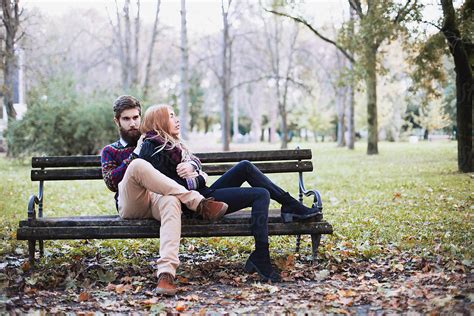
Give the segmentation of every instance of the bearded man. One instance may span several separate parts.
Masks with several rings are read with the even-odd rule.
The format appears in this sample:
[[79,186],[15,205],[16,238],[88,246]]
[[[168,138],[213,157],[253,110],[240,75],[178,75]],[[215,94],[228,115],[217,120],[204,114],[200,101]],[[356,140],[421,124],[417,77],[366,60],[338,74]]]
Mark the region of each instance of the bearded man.
[[[116,99],[113,105],[115,123],[119,129],[120,139],[114,143],[104,147],[101,153],[102,174],[107,187],[114,192],[117,210],[122,219],[136,219],[153,218],[160,221],[160,257],[157,263],[158,267],[157,275],[158,281],[156,290],[157,294],[174,295],[177,290],[174,281],[177,267],[179,263],[178,255],[181,232],[181,202],[191,211],[195,211],[204,218],[212,221],[216,220],[224,215],[228,207],[226,203],[206,199],[196,191],[190,191],[164,175],[147,162],[139,157],[142,140],[139,130],[141,115],[141,104],[134,96],[124,95]],[[182,162],[180,168],[184,172],[183,177],[189,177],[202,167],[192,162]]]

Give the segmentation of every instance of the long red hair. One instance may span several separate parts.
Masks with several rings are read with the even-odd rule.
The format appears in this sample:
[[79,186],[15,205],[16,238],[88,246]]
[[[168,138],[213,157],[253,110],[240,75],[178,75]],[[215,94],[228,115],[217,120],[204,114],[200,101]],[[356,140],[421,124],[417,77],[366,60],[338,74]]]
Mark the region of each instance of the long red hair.
[[154,105],[148,108],[145,113],[142,122],[140,126],[140,131],[142,135],[148,132],[153,131],[157,133],[157,135],[164,139],[165,144],[169,143],[172,149],[177,146],[182,150],[183,161],[188,159],[192,154],[187,148],[180,140],[179,136],[173,136],[170,132],[170,126],[169,122],[170,116],[170,111],[172,111],[172,106],[164,104],[160,104],[158,105]]
[[140,127],[140,133],[144,134],[151,131],[155,131],[158,135],[165,139],[172,141],[180,141],[176,137],[172,136],[170,132],[170,126],[169,121],[171,106],[164,104],[154,105],[148,108],[145,113]]

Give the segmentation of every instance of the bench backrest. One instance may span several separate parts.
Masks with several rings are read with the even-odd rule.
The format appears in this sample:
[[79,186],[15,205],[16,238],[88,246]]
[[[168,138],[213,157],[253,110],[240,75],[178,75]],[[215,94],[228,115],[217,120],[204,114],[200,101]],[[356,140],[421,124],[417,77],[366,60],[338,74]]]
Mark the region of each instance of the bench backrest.
[[[231,168],[235,163],[244,160],[252,161],[264,173],[308,172],[313,170],[313,166],[311,161],[312,155],[310,149],[296,149],[292,150],[243,151],[237,152],[196,153],[203,165],[203,170],[210,175],[221,175]],[[62,156],[40,157],[32,157],[31,181],[37,181],[64,180],[81,180],[102,179],[100,156],[94,155],[87,156]]]

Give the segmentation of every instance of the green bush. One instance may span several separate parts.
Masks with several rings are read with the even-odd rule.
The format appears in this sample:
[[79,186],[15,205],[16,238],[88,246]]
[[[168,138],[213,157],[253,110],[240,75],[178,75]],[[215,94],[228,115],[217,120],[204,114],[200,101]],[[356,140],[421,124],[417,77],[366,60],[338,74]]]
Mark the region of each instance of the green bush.
[[[98,94],[86,96],[77,94],[75,90],[75,83],[71,80],[65,79],[49,81],[46,86],[35,89],[30,93],[28,110],[23,118],[10,124],[5,135],[8,143],[9,153],[13,157],[31,154],[60,155],[97,154],[103,146],[114,140],[117,136],[116,128],[113,122],[113,115],[110,98],[105,99]],[[107,96],[107,92],[100,95]]]

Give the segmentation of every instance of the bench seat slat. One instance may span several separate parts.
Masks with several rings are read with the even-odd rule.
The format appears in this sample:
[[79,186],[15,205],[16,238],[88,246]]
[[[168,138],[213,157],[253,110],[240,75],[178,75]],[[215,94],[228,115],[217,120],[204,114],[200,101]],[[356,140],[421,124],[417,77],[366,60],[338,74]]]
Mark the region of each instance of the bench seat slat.
[[[39,218],[33,221],[24,220],[20,221],[19,227],[66,227],[89,226],[154,226],[159,225],[159,222],[153,219],[127,220],[122,219],[117,215],[107,215],[103,216],[83,216],[61,217],[47,217]],[[245,224],[249,225],[251,216],[250,210],[243,210],[227,215],[216,223],[231,224]],[[182,225],[206,225],[211,226],[215,225],[208,221],[200,219],[183,218]],[[269,211],[269,223],[282,223],[279,209],[273,209]],[[318,216],[304,220],[304,222],[309,222],[318,221]]]
[[[228,162],[237,162],[242,160],[259,161],[295,160],[304,160],[312,158],[312,154],[310,149],[296,149],[292,150],[280,150],[258,151],[221,152],[207,153],[195,153],[203,163]],[[39,157],[32,157],[32,168],[48,168],[57,167],[61,168],[70,167],[96,167],[100,166],[100,156],[96,155],[90,155],[86,156],[61,156]]]
[[[97,239],[134,238],[154,238],[159,237],[159,225],[154,226],[105,226],[51,227],[20,227],[17,232],[17,239],[22,240],[26,240],[30,238],[47,240],[54,239]],[[249,225],[244,223],[240,224],[233,224],[215,223],[210,230],[208,225],[182,225],[182,237],[198,237],[253,236]],[[286,224],[278,223],[268,223],[269,235],[321,234],[328,234],[332,233],[332,226],[326,222],[294,222]]]
[[[31,181],[52,180],[91,180],[102,179],[102,175],[101,168],[72,168],[68,169],[51,169],[43,170],[33,169],[31,172]],[[264,173],[277,173],[300,172],[307,172],[313,170],[312,161],[291,161],[289,162],[278,162],[256,163],[254,164]],[[234,164],[219,164],[217,165],[203,165],[203,170],[210,175],[221,175],[231,168]]]

